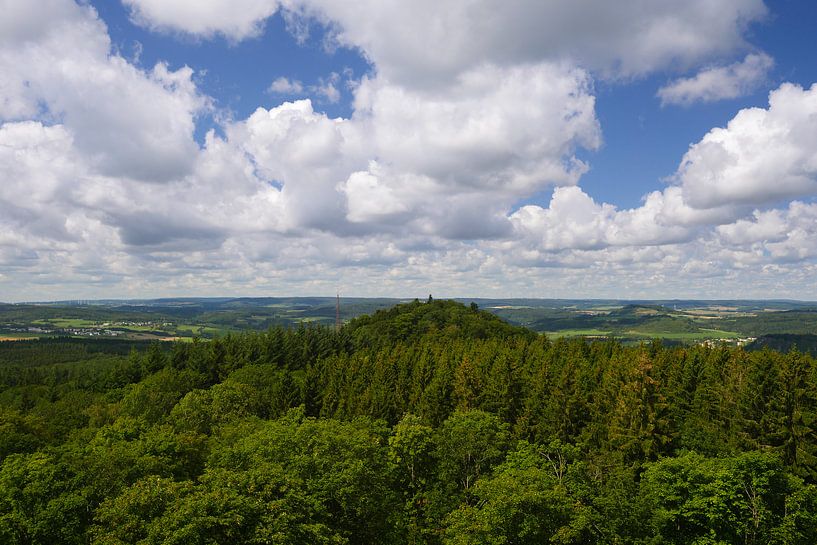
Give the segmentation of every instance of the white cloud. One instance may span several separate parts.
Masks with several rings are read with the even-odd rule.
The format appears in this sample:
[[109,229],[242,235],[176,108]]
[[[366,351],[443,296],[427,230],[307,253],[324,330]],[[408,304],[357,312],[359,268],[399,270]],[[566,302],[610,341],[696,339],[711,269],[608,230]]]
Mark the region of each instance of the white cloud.
[[[569,59],[607,76],[628,77],[675,65],[686,66],[745,47],[743,34],[748,24],[765,18],[766,10],[762,0],[692,0],[682,3],[672,0],[639,1],[560,0],[545,2],[534,0],[451,2],[443,4],[430,0],[407,3],[397,0],[366,0],[339,3],[333,0],[284,0],[280,2],[294,28],[303,28],[302,18],[314,18],[333,28],[337,42],[360,49],[389,81],[405,85],[431,86],[485,62],[499,64],[548,61]],[[276,0],[206,1],[123,0],[133,11],[135,20],[150,28],[167,29],[208,37],[218,33],[235,40],[256,35],[266,19],[279,8]]]
[[[0,21],[0,110],[0,299],[198,294],[327,294],[341,285],[345,293],[528,296],[802,296],[817,272],[817,206],[803,201],[780,206],[779,200],[814,196],[817,149],[815,91],[784,84],[770,95],[770,108],[746,110],[690,148],[669,187],[647,194],[639,207],[624,209],[596,201],[578,186],[587,167],[576,154],[601,146],[591,73],[624,78],[657,69],[692,66],[741,49],[744,26],[766,12],[756,1],[619,3],[510,3],[499,9],[486,2],[434,5],[308,3],[310,15],[332,23],[337,40],[361,48],[375,66],[352,89],[354,114],[333,120],[304,99],[259,109],[246,119],[226,122],[200,146],[191,138],[197,115],[209,107],[187,68],[141,70],[113,52],[104,26],[91,8],[66,0],[43,0],[33,9],[30,2],[12,2],[14,22]],[[191,3],[130,3],[146,26],[238,40],[258,31],[272,3],[221,20],[212,15],[227,4],[212,2],[196,13]],[[310,85],[284,77],[273,82],[271,92],[303,94],[331,102],[347,76],[330,75]],[[550,187],[554,194],[548,206],[514,206]],[[285,3],[288,10],[308,9],[295,0]]]
[[781,210],[770,210],[765,212],[755,211],[751,219],[741,219],[733,223],[717,226],[716,231],[724,242],[731,245],[743,245],[761,242],[776,242],[784,238],[788,230],[788,223]]
[[85,168],[72,156],[73,140],[69,132],[62,126],[46,127],[36,121],[0,124],[0,170],[3,174],[3,182],[0,186],[0,224],[4,224],[2,230],[16,233],[21,238],[31,237],[44,243],[49,240],[69,240],[73,237],[65,228],[65,214],[70,202],[65,202],[68,191],[67,181],[83,177]]
[[809,204],[793,200],[786,209],[780,210],[755,211],[749,219],[742,219],[730,224],[719,226],[716,230],[721,242],[732,250],[749,252],[766,261],[770,260],[777,263],[800,262],[817,256],[817,204]]
[[550,64],[503,67],[488,65],[463,73],[451,87],[437,91],[416,91],[392,84],[382,78],[364,79],[357,90],[354,119],[371,139],[372,153],[390,166],[400,170],[428,176],[456,191],[472,189],[500,189],[512,198],[528,194],[533,190],[551,185],[574,184],[587,167],[571,157],[577,147],[593,149],[600,145],[601,139],[588,77],[584,71]]
[[299,9],[335,26],[338,42],[361,49],[385,77],[400,84],[429,86],[482,63],[536,62],[541,60],[570,59],[586,67],[611,76],[629,76],[642,74],[671,65],[687,65],[744,47],[742,35],[748,23],[764,18],[766,9],[761,0],[692,1],[680,3],[670,0],[662,0],[646,3],[634,0],[616,2],[563,0],[547,2],[534,0],[454,2],[444,4],[428,0],[409,4],[395,0],[388,1],[334,2],[330,0],[295,0],[286,4],[289,9]]
[[265,20],[277,12],[279,3],[277,0],[157,0],[121,0],[131,11],[131,18],[137,23],[154,30],[170,30],[209,37],[220,33],[233,41],[256,36],[261,32]]
[[769,109],[750,108],[741,111],[723,128],[713,129],[699,142],[691,146],[685,155],[676,175],[683,192],[684,201],[694,208],[712,208],[727,205],[759,206],[773,203],[782,199],[815,194],[817,190],[817,123],[813,122],[817,114],[817,85],[807,90],[791,84],[784,84],[769,94]]
[[334,104],[340,100],[341,96],[340,92],[337,87],[340,80],[340,75],[334,71],[328,78],[321,78],[317,86],[312,86],[311,89],[314,93],[328,102]]
[[437,233],[454,238],[496,236],[510,231],[505,212],[518,199],[548,185],[574,185],[586,167],[572,156],[577,147],[594,148],[601,142],[587,75],[583,71],[547,64],[506,68],[488,66],[463,74],[454,87],[440,93],[411,91],[376,78],[363,80],[356,90],[355,115],[350,119],[331,119],[314,111],[309,100],[286,103],[269,110],[260,109],[244,122],[235,123],[227,129],[229,140],[249,153],[263,178],[282,184],[288,228],[312,228],[346,233],[381,230]]
[[338,188],[346,194],[347,206],[347,219],[352,222],[367,222],[378,219],[384,216],[391,216],[407,212],[408,206],[396,196],[393,187],[383,184],[371,171],[377,171],[377,165],[371,165],[368,171],[353,172],[343,185]]
[[285,206],[281,223],[289,229],[321,229],[342,228],[345,222],[345,210],[340,194],[335,186],[350,173],[365,168],[366,159],[354,151],[357,136],[347,120],[331,120],[325,115],[314,111],[310,99],[285,103],[269,110],[260,108],[245,121],[228,126],[229,143],[239,147],[252,158],[259,176],[266,180],[283,185],[282,196]]
[[688,151],[674,177],[675,185],[647,194],[641,207],[624,210],[605,204],[598,204],[577,187],[557,188],[548,207],[525,206],[509,217],[531,262],[552,262],[561,266],[588,258],[593,263],[608,263],[614,256],[626,255],[650,245],[681,248],[690,265],[682,269],[685,273],[699,275],[718,271],[722,274],[734,266],[772,264],[779,267],[786,263],[813,259],[817,254],[817,206],[792,201],[787,210],[774,209],[758,210],[758,206],[767,207],[787,198],[817,195],[817,128],[812,120],[817,118],[817,86],[807,90],[785,83],[770,94],[769,109],[749,109],[739,112],[724,129],[714,129]]
[[741,213],[732,207],[698,210],[692,208],[684,202],[681,188],[672,186],[661,192],[655,191],[645,196],[642,206],[623,210],[606,203],[599,204],[578,187],[562,187],[555,190],[547,208],[534,205],[524,206],[509,217],[517,232],[527,246],[549,251],[604,249],[609,247],[634,248],[688,243],[693,241],[711,226],[724,224],[733,221]]
[[522,207],[510,217],[517,229],[535,241],[535,246],[546,251],[554,251],[570,249],[593,249],[607,246],[610,226],[615,214],[615,208],[609,205],[598,205],[578,187],[564,187],[555,189],[548,209],[532,205]]
[[769,71],[774,65],[773,58],[763,53],[747,55],[744,60],[727,66],[704,69],[693,77],[679,79],[659,89],[657,95],[661,100],[662,105],[672,104],[689,105],[695,102],[711,102],[743,96],[757,89],[766,79]]
[[291,80],[285,77],[279,77],[272,82],[268,89],[269,92],[287,95],[298,95],[303,93],[304,89],[303,84],[297,80]]
[[24,0],[13,0],[11,9],[23,19],[20,28],[15,31],[16,40],[0,43],[0,71],[3,75],[0,93],[0,121],[37,118],[61,122],[72,134],[75,144],[102,174],[147,180],[164,181],[188,172],[193,165],[198,147],[193,139],[194,116],[208,106],[207,100],[199,95],[192,81],[192,70],[186,67],[173,71],[163,64],[158,64],[149,72],[143,72],[118,55],[111,53],[111,44],[104,25],[90,7],[77,5],[67,0],[46,2],[53,11],[39,9],[40,17],[34,17],[29,9],[18,7]]
[[333,72],[326,78],[320,78],[317,84],[305,86],[300,80],[291,80],[285,77],[280,77],[274,80],[267,90],[270,93],[287,96],[302,96],[308,94],[316,98],[322,102],[327,102],[333,104],[337,103],[341,97],[340,91],[337,87],[340,81],[340,74]]

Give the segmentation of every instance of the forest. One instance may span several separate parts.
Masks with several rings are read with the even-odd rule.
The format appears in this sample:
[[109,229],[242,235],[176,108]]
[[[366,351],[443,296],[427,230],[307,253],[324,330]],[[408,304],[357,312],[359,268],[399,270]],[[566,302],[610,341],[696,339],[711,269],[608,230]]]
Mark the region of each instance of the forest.
[[318,325],[280,326],[182,343],[54,338],[0,343],[0,544],[544,544],[763,544],[812,545],[817,542],[817,364],[794,346],[785,353],[766,348],[754,351],[724,344],[666,346],[657,341],[626,345],[614,339],[552,338],[508,323],[476,306],[428,298],[357,317],[337,329]]

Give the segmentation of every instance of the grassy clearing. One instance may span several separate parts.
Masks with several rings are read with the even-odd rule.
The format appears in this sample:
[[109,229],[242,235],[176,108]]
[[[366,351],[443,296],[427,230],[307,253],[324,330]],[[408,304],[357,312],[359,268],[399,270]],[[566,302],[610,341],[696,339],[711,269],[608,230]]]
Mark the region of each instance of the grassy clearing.
[[693,332],[643,332],[635,330],[626,331],[625,335],[629,337],[635,337],[645,339],[651,339],[655,338],[672,340],[687,341],[700,341],[712,339],[732,339],[741,337],[738,333],[712,329],[703,329]]
[[[171,339],[175,342],[188,343],[192,343],[194,339],[193,337],[174,337]],[[203,341],[207,341],[210,339],[199,339]],[[166,339],[161,339],[164,340],[170,340],[170,338]]]
[[85,319],[63,318],[51,318],[47,319],[36,320],[31,323],[42,325],[60,328],[85,328],[99,326],[101,322]]
[[186,335],[190,335],[202,338],[210,338],[218,336],[224,336],[237,330],[233,329],[227,328],[222,328],[211,326],[192,324],[176,324],[173,329],[181,338],[183,340],[191,339],[192,338]]
[[131,331],[136,332],[163,332],[168,331],[164,328],[155,326],[145,326],[127,325],[122,326],[112,326],[119,330]]
[[713,329],[701,328],[701,331],[706,333],[712,338],[730,339],[735,338],[739,338],[743,335],[737,332],[728,331]]
[[655,339],[662,339],[693,342],[715,339],[735,339],[741,336],[736,332],[702,328],[697,331],[690,332],[668,331],[640,331],[635,329],[622,332],[589,328],[584,329],[567,329],[544,332],[549,338],[572,337],[614,337],[641,341]]
[[610,336],[613,332],[597,329],[566,329],[562,330],[544,332],[547,336],[552,338],[567,337],[590,336]]
[[207,334],[215,334],[220,333],[228,331],[227,330],[210,326],[199,325],[193,324],[179,324],[175,326],[176,330],[181,332],[185,331],[194,334],[198,335]]
[[300,322],[306,323],[309,322],[327,322],[327,323],[331,320],[325,317],[304,317],[297,320]]
[[0,342],[9,341],[32,340],[40,338],[38,335],[21,333],[17,333],[13,334],[0,334]]

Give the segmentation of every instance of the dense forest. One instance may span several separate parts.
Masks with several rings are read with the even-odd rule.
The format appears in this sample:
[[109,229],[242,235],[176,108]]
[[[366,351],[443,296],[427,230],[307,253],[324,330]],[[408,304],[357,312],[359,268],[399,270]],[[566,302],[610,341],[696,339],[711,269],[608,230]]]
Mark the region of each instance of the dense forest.
[[210,341],[135,345],[119,341],[73,341],[65,339],[0,343],[0,543],[9,544],[541,544],[817,544],[817,367],[813,358],[794,349],[786,353],[721,346],[625,346],[615,341],[554,340],[508,324],[476,307],[428,298],[357,318],[338,330],[321,327],[280,328],[229,335]]

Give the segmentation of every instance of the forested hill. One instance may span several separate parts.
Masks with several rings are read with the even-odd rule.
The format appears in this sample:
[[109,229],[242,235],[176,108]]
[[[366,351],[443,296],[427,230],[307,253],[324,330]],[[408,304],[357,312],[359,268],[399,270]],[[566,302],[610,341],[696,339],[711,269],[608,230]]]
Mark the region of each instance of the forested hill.
[[353,319],[346,327],[347,332],[357,341],[358,345],[388,345],[398,342],[415,342],[425,337],[456,339],[477,339],[533,338],[536,334],[525,328],[513,326],[492,314],[479,310],[475,302],[467,306],[451,300],[433,301],[430,296],[428,301],[422,302],[417,300],[408,304],[399,304],[385,310],[378,310],[372,316],[366,315]]
[[764,335],[759,337],[746,348],[756,350],[765,348],[769,348],[774,350],[787,352],[794,349],[817,356],[817,335],[811,334],[782,334],[774,334]]
[[236,334],[205,342],[152,345],[123,354],[122,344],[30,341],[0,344],[0,544],[418,544],[587,544],[817,544],[817,366],[809,355],[721,346],[665,347],[656,343],[627,347],[613,341],[554,340],[506,324],[479,309],[449,302],[417,301],[353,321],[340,329],[308,327]]

